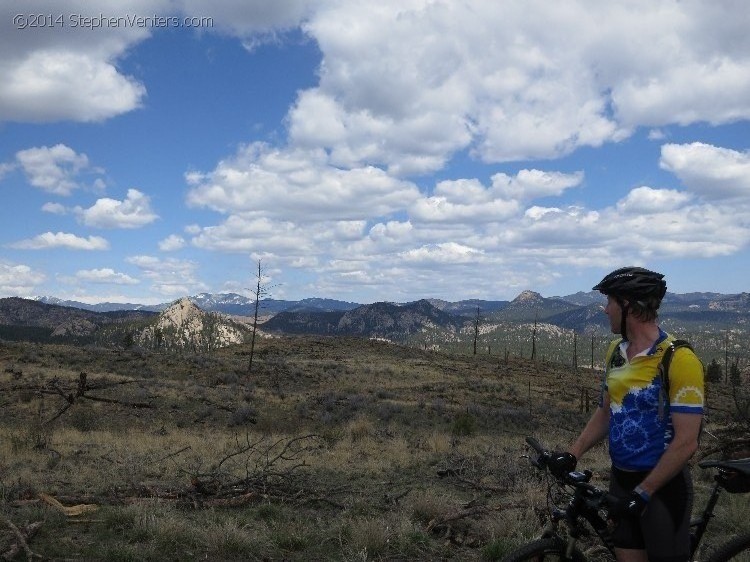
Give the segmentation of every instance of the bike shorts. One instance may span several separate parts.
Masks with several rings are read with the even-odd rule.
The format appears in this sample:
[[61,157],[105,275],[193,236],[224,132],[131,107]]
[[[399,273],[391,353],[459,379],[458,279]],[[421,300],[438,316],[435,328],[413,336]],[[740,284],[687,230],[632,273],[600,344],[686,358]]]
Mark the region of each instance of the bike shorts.
[[[690,559],[690,522],[693,499],[692,481],[688,467],[686,467],[664,486],[652,495],[642,516],[624,517],[618,521],[611,535],[614,546],[621,548],[646,550],[650,562],[671,562],[686,561]],[[625,471],[612,467],[610,483],[610,494],[620,497],[628,497],[634,488],[643,481],[649,472],[635,472]]]

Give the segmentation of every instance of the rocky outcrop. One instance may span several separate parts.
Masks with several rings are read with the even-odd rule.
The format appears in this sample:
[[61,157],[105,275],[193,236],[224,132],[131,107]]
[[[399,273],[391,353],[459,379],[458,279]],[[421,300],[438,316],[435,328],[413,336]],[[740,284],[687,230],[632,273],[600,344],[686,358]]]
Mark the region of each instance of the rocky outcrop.
[[204,312],[187,298],[183,298],[175,302],[162,312],[154,323],[141,331],[135,338],[139,345],[150,348],[163,349],[187,349],[195,351],[206,351],[234,344],[244,343],[245,331],[240,325],[217,313]]

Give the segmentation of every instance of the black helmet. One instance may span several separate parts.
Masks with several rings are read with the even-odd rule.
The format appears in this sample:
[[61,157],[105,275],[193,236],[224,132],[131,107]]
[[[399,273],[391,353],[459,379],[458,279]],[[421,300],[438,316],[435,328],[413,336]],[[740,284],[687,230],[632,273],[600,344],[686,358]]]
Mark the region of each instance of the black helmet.
[[665,275],[638,267],[625,267],[616,270],[604,277],[593,289],[607,295],[639,301],[656,298],[659,303],[666,293],[666,282],[662,279]]

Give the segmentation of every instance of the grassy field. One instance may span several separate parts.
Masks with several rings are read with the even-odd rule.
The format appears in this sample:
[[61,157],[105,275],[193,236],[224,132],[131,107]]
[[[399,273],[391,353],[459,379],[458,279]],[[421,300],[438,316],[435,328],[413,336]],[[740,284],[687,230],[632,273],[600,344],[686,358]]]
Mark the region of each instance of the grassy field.
[[[14,530],[28,537],[29,550],[51,560],[491,560],[535,535],[547,510],[547,481],[524,460],[524,436],[533,435],[552,448],[566,445],[584,425],[598,397],[599,373],[511,357],[427,351],[368,340],[299,337],[264,339],[257,344],[252,373],[247,373],[249,347],[239,346],[201,355],[28,344],[0,344],[0,509],[0,557],[16,548],[15,560],[28,558]],[[713,526],[705,542],[712,544],[746,525],[750,512],[746,496],[725,496],[716,512],[722,524]],[[712,414],[708,429],[716,436],[731,416],[734,404],[723,385],[711,389]],[[594,470],[596,482],[606,486],[607,454],[603,447],[590,453],[581,464]],[[695,469],[698,497],[704,497],[711,478]],[[709,434],[703,441],[703,453],[716,448],[718,442]]]

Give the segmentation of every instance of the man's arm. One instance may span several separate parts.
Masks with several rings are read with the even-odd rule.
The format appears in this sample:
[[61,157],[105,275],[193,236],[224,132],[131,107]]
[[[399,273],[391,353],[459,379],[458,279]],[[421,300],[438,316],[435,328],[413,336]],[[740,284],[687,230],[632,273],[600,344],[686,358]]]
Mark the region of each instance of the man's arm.
[[656,465],[639,486],[650,495],[658,490],[682,470],[697,449],[702,417],[702,415],[685,413],[672,413],[672,420],[674,431],[673,439]]
[[578,459],[588,450],[607,436],[609,430],[610,416],[610,405],[609,396],[605,393],[602,400],[602,404],[597,408],[587,424],[577,439],[569,449],[569,452]]

